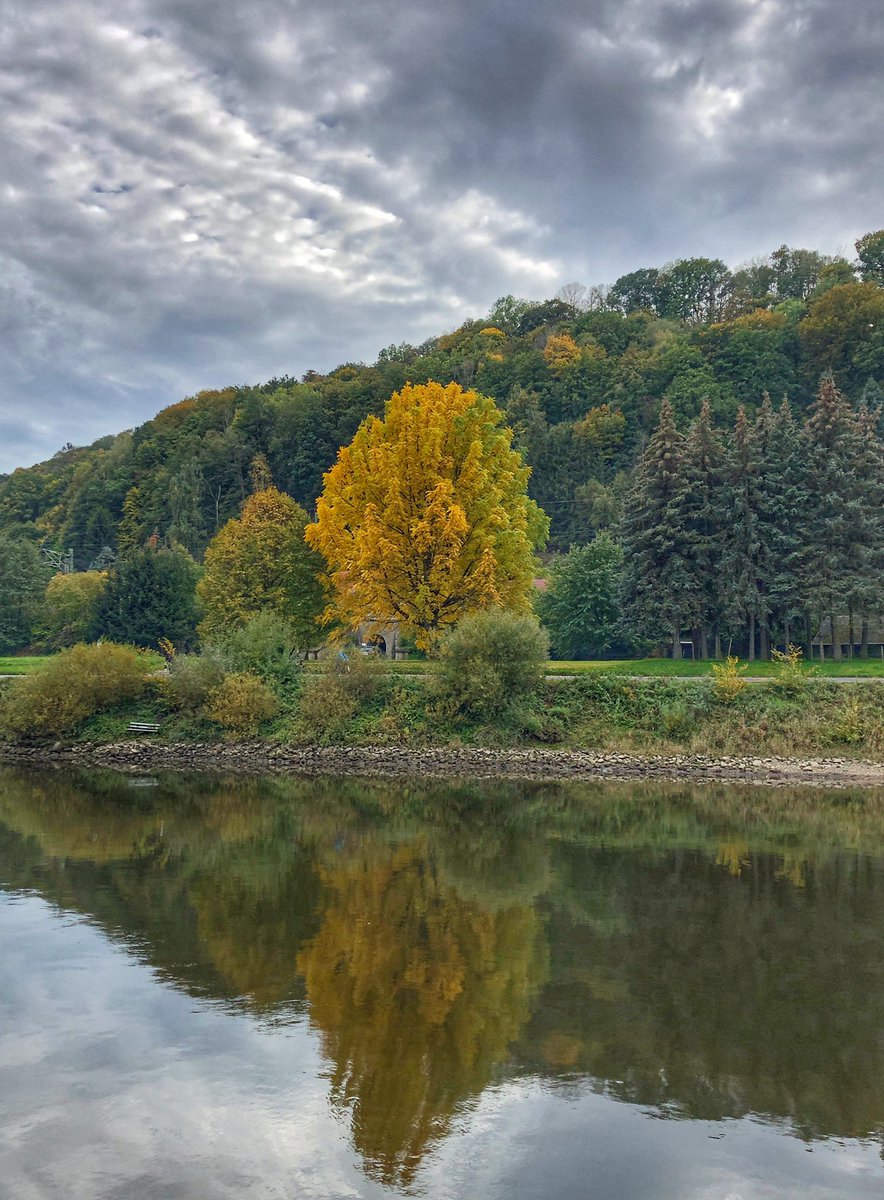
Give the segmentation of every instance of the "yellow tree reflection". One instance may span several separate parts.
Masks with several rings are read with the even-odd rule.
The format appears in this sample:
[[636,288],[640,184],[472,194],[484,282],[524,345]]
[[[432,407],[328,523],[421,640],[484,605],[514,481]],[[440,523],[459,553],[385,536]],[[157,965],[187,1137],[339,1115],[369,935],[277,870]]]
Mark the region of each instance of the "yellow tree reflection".
[[298,958],[305,977],[312,1021],[322,1031],[324,1052],[332,1062],[333,1100],[350,1107],[354,1140],[370,1174],[389,1185],[408,1187],[429,1145],[444,1134],[459,1103],[483,1090],[530,1015],[530,1001],[547,971],[547,954],[537,915],[531,907],[519,904],[489,912],[474,900],[465,900],[441,877],[422,840],[396,848],[374,846],[361,849],[356,860],[320,868],[328,896],[320,930]]

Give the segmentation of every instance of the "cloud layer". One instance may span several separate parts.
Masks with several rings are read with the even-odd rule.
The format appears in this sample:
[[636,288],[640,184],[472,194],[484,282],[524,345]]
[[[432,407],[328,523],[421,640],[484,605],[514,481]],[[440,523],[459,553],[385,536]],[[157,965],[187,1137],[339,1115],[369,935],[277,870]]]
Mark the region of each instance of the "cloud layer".
[[420,340],[481,312],[501,293],[548,296],[567,280],[610,281],[624,271],[688,254],[710,253],[735,263],[784,242],[851,253],[853,238],[882,224],[884,185],[884,17],[874,0],[556,0],[528,7],[509,0],[335,0],[257,0],[248,7],[181,0],[0,0],[0,471],[44,457],[69,440],[79,443],[135,423],[190,391],[373,357],[390,340]]

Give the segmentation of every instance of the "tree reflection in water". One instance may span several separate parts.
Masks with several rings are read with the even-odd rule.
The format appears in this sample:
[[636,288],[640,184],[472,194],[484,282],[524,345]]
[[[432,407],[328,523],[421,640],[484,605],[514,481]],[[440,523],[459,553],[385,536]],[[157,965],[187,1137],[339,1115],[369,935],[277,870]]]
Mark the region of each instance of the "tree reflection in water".
[[306,1008],[328,1061],[332,1100],[347,1116],[368,1173],[385,1184],[409,1187],[427,1151],[490,1083],[528,1072],[553,1087],[592,1088],[673,1118],[755,1117],[784,1125],[805,1139],[884,1136],[884,796],[653,785],[373,784],[357,781],[160,779],[154,788],[135,789],[111,775],[68,776],[0,771],[0,885],[34,890],[53,903],[84,913],[176,987],[231,1005],[264,1023],[301,1019]]

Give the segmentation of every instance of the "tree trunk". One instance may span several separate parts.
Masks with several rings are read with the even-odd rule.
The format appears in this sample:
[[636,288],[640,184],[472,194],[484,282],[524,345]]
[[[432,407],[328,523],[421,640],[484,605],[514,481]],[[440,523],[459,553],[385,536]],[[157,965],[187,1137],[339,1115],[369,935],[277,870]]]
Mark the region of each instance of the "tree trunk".
[[854,615],[852,604],[849,608],[849,636],[848,659],[852,660],[854,656],[854,644],[855,638]]
[[755,613],[750,613],[749,618],[748,661],[755,662],[756,621]]
[[700,627],[700,657],[705,660],[709,658],[708,647],[708,632],[705,624]]
[[805,613],[805,635],[806,657],[810,662],[813,658],[813,641],[812,628],[809,614]]
[[767,617],[763,617],[760,629],[760,656],[763,661],[768,661],[770,657],[770,641],[769,630],[767,622]]
[[788,654],[790,649],[790,623],[787,617],[784,622],[784,653]]
[[837,636],[835,618],[833,614],[830,618],[832,639],[832,653],[834,661],[839,662],[842,660],[842,653],[840,641]]
[[869,626],[868,619],[864,617],[862,621],[861,635],[860,656],[863,659],[868,659],[869,655]]
[[681,659],[682,655],[681,650],[680,627],[677,622],[673,624],[672,635],[672,659]]
[[717,623],[715,628],[714,649],[715,659],[720,660],[722,656],[722,646],[720,629]]

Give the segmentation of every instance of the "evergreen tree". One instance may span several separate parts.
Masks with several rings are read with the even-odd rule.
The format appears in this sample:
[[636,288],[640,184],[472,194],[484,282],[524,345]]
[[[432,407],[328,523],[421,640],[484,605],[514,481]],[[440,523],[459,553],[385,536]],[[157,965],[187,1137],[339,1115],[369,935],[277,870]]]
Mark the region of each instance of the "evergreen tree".
[[710,401],[704,398],[699,416],[693,424],[686,442],[682,477],[684,492],[682,507],[687,559],[697,591],[698,604],[697,611],[700,657],[707,658],[709,654],[709,633],[714,627],[716,638],[715,655],[720,657],[719,624],[723,616],[723,587],[721,565],[727,519],[727,499],[724,450],[720,437],[713,428]]
[[763,568],[758,523],[758,449],[753,429],[744,410],[741,406],[737,415],[727,469],[727,480],[729,519],[722,561],[723,578],[726,582],[725,605],[733,629],[746,628],[748,659],[754,662],[756,651],[756,629],[759,616],[766,621],[767,611],[763,582]]
[[834,659],[841,660],[841,650],[834,623],[837,616],[847,611],[852,571],[851,548],[854,538],[855,500],[854,457],[857,449],[856,426],[853,414],[845,397],[836,387],[831,373],[823,377],[818,394],[805,425],[804,435],[808,493],[811,501],[807,518],[808,563],[813,611],[820,626],[827,618],[832,624]]
[[685,487],[684,482],[685,438],[675,427],[671,405],[665,399],[661,406],[659,424],[639,462],[626,503],[623,524],[625,566],[624,595],[627,618],[637,631],[652,638],[661,638],[667,633],[671,634],[673,658],[681,658],[681,632],[695,624],[702,606],[700,591],[692,570],[690,548],[684,522]]
[[765,555],[768,611],[777,630],[781,631],[785,650],[791,642],[794,623],[805,616],[808,606],[809,586],[807,544],[805,522],[808,503],[801,432],[793,417],[788,400],[784,399],[772,422],[764,410],[760,419],[768,427],[763,436],[765,451],[759,502],[759,535]]
[[39,612],[40,603],[51,572],[33,542],[0,532],[0,653],[22,649],[30,642],[34,624]]
[[187,647],[195,641],[197,620],[196,585],[200,572],[196,563],[183,547],[157,548],[152,538],[151,543],[119,560],[98,606],[95,633],[113,640],[143,646],[156,646],[160,638],[167,638],[177,646]]
[[884,602],[884,474],[884,444],[878,434],[879,413],[862,404],[854,424],[855,449],[852,462],[853,468],[854,494],[851,509],[852,524],[849,552],[850,558],[847,594],[851,653],[856,642],[856,621],[859,620],[861,657],[868,657],[868,641],[869,617],[879,613]]

